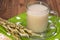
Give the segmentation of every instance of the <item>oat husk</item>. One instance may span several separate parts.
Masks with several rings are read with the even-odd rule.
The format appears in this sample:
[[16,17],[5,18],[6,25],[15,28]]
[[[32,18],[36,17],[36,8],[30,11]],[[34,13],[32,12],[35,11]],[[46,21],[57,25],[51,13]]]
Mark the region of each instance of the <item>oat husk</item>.
[[0,25],[4,27],[7,31],[9,33],[12,35],[13,35],[13,37],[17,40],[21,40],[20,37],[25,36],[25,37],[36,36],[41,36],[35,33],[30,30],[29,31],[26,27],[25,29],[21,24],[18,25],[8,21],[1,18],[0,19]]

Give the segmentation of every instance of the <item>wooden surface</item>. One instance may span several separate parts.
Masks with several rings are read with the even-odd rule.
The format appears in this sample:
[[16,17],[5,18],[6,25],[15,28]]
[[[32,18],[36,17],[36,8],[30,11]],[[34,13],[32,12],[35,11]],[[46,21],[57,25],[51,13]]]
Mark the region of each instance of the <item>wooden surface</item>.
[[[21,13],[22,11],[23,13],[26,9],[26,0],[0,0],[0,17],[5,18],[3,19],[8,19]],[[59,16],[60,14],[60,0],[40,0],[42,1],[48,4],[50,8],[58,12]],[[29,0],[32,1],[36,1],[34,0]],[[39,0],[38,0],[38,1],[39,1]]]
[[26,10],[24,9],[26,8],[25,5],[25,1],[24,0],[20,1],[22,0],[0,0],[0,17],[5,18],[3,19],[8,19],[14,16],[18,15],[18,13],[20,13]]
[[59,16],[60,16],[60,0],[48,0],[46,1],[49,6],[52,10],[57,11]]

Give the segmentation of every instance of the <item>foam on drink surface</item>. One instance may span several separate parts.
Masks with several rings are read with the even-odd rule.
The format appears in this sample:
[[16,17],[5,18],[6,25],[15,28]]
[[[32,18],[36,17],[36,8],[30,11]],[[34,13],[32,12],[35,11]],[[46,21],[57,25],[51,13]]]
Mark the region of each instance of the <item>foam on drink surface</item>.
[[33,32],[37,32],[38,33],[43,32],[47,29],[48,19],[48,12],[49,14],[48,9],[46,6],[38,4],[34,4],[34,5],[29,6],[27,10],[27,28],[33,31]]

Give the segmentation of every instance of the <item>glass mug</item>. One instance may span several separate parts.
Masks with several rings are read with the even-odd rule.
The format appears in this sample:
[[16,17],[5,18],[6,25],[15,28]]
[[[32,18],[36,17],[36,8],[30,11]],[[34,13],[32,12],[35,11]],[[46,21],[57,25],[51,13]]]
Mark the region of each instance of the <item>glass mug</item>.
[[38,1],[34,1],[36,2],[32,2],[28,4],[27,9],[27,28],[31,30],[36,33],[46,32],[45,31],[47,30],[48,20],[49,9],[47,5],[46,7],[46,4],[42,2]]
[[[38,39],[40,40],[41,39],[47,38],[53,36],[53,34],[55,34],[57,30],[57,28],[55,24],[57,23],[58,17],[58,16],[57,12],[50,9],[47,4],[41,1],[33,1],[35,2],[31,1],[32,2],[27,1],[26,5],[27,3],[27,12],[26,10],[27,14],[27,27],[25,28],[27,28],[38,34],[44,36]],[[54,16],[55,18],[56,15],[56,18],[54,20],[54,22],[52,22],[48,19],[51,17]],[[37,39],[35,36],[34,40],[36,38]],[[54,28],[56,29],[53,29]],[[52,30],[51,31],[51,29],[52,29]]]

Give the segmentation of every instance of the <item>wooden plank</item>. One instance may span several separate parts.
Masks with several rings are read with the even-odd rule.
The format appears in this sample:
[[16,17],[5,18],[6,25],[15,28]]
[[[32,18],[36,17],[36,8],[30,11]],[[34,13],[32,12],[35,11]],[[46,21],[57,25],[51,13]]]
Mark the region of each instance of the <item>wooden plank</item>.
[[51,10],[57,11],[60,16],[59,12],[58,8],[59,9],[58,7],[60,7],[56,5],[59,5],[57,3],[59,2],[55,2],[59,0],[47,0],[48,4],[49,5],[51,5],[49,6],[53,9]]
[[[1,17],[5,19],[7,19],[17,15],[26,10],[26,0],[3,0],[1,3],[1,0],[0,1],[0,17]],[[39,0],[47,3],[48,3],[48,4],[50,8],[59,12],[59,16],[60,14],[60,0]],[[32,1],[36,1],[34,0],[29,0]]]
[[50,8],[54,10],[55,10],[53,0],[47,0],[47,2]]
[[[1,2],[0,5],[1,3],[0,8],[1,13],[0,11],[0,17],[1,17],[5,19],[11,18],[10,17],[9,10],[7,5],[8,1],[9,0],[2,0],[4,1],[0,1]],[[2,11],[2,9],[3,9],[3,10]],[[7,11],[7,9],[8,9],[8,10]]]
[[19,14],[25,11],[26,9],[26,0],[18,0],[19,4],[18,5],[18,14]]
[[56,0],[56,4],[58,5],[56,5],[58,9],[59,15],[60,17],[60,0]]
[[[20,8],[19,1],[20,0],[5,0],[4,2],[4,0],[1,2],[0,0],[0,17],[4,18],[5,19],[12,18],[10,17],[16,16],[16,15],[24,10],[24,7]],[[21,2],[24,4],[24,1]],[[6,10],[5,11],[5,9],[6,9]]]

